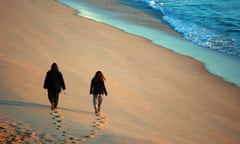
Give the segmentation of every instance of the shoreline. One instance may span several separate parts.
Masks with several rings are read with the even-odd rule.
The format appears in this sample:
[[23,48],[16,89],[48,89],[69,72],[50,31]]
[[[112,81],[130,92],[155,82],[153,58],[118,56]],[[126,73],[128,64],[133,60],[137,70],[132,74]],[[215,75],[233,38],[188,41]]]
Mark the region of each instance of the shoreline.
[[[153,44],[147,39],[130,34],[110,26],[81,17],[75,15],[75,11],[55,1],[44,1],[39,0],[27,1],[18,1],[10,0],[0,2],[0,15],[3,22],[0,22],[1,34],[0,71],[2,75],[0,86],[1,92],[0,107],[1,121],[7,125],[1,126],[5,130],[9,127],[14,136],[8,135],[12,138],[22,138],[34,142],[51,142],[82,143],[91,144],[96,143],[103,144],[107,142],[118,144],[124,143],[144,143],[148,144],[167,143],[176,143],[180,144],[191,143],[229,143],[236,144],[240,142],[239,136],[240,130],[239,88],[207,72],[202,63],[191,58],[177,54],[169,50]],[[44,77],[52,62],[57,62],[64,77],[67,89],[67,95],[60,94],[59,110],[51,111],[46,92],[42,87]],[[106,78],[106,86],[109,92],[108,96],[104,97],[103,112],[101,116],[95,116],[92,105],[92,97],[89,93],[89,86],[91,78],[97,70],[102,70]],[[18,133],[22,130],[27,133]],[[3,136],[0,134],[1,141]]]
[[[186,40],[177,32],[170,29],[168,25],[162,25],[161,23],[157,23],[161,25],[153,31],[147,27],[143,25],[137,25],[132,22],[126,24],[122,21],[114,20],[112,22],[103,16],[100,15],[95,17],[87,15],[84,11],[90,11],[93,9],[86,6],[88,8],[82,7],[83,11],[77,11],[80,8],[73,6],[77,4],[68,4],[61,1],[56,1],[74,10],[76,13],[75,15],[89,19],[98,22],[105,24],[111,27],[116,28],[127,33],[132,34],[136,36],[148,39],[151,43],[169,50],[181,55],[190,57],[204,64],[205,69],[211,74],[215,76],[219,77],[225,81],[233,84],[238,87],[240,87],[240,78],[238,74],[240,67],[240,59],[236,58],[232,56],[220,53],[210,49],[207,49],[203,47],[197,46],[190,42]],[[149,36],[144,33],[139,32],[137,29],[145,29],[142,31],[146,31],[146,33],[149,33]],[[95,10],[101,13],[101,9]],[[131,27],[135,27],[136,30],[132,30]],[[170,44],[170,41],[175,41],[174,43]],[[135,13],[141,13],[140,11]],[[167,43],[162,41],[168,41]],[[138,15],[143,15],[142,13]],[[194,50],[197,49],[197,52]],[[165,36],[170,35],[172,36]]]

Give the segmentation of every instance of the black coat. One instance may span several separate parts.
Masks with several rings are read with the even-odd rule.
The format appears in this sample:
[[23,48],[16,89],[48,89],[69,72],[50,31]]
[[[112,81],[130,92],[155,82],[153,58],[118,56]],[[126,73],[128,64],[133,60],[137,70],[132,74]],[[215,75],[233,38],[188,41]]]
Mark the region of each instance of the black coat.
[[107,91],[105,87],[104,81],[101,79],[95,79],[93,78],[91,82],[90,90],[90,94],[103,94],[107,95]]
[[61,73],[61,72],[54,70],[49,70],[46,75],[44,82],[44,88],[48,90],[48,92],[58,92],[58,93],[61,91],[61,87],[64,91],[66,89],[63,77]]

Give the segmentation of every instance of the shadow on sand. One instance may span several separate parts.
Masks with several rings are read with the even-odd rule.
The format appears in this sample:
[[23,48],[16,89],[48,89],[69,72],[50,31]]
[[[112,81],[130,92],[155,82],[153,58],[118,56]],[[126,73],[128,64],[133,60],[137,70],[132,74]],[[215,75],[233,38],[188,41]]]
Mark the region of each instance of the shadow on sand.
[[[28,125],[24,123],[19,124],[19,122],[15,124],[7,123],[8,127],[11,127],[12,131],[15,131],[15,136],[13,136],[7,133],[5,137],[9,137],[12,139],[17,139],[17,137],[20,137],[21,139],[15,143],[26,143],[27,138],[24,137],[24,135],[27,135],[29,140],[30,139],[36,143],[72,143],[76,144],[79,143],[79,144],[84,142],[90,139],[94,139],[97,136],[101,134],[101,130],[104,126],[108,124],[109,118],[103,114],[101,114],[94,116],[92,112],[83,111],[79,110],[62,107],[59,108],[53,111],[50,110],[50,106],[46,104],[35,103],[23,101],[5,100],[0,100],[0,107],[8,106],[13,107],[20,107],[34,109],[45,109],[44,112],[47,108],[50,111],[48,111],[51,116],[52,123],[58,134],[58,136],[54,135],[50,133],[45,134],[41,133],[37,133],[34,131],[39,130],[34,128],[35,127],[30,125],[28,132],[26,127]],[[64,115],[62,114],[62,110],[68,112],[70,112],[86,114],[92,118],[90,122],[89,121],[90,128],[86,129],[83,133],[81,129],[79,129],[80,134],[76,133],[78,134],[72,133],[71,128],[68,123],[67,125],[64,119]],[[23,133],[18,133],[18,131],[27,131],[27,134],[21,135]],[[1,139],[0,142],[1,144]]]
[[[21,101],[4,100],[0,100],[0,105],[16,106],[25,107],[40,108],[49,108],[49,105],[42,104],[38,103],[33,103]],[[88,114],[92,114],[92,112],[84,111],[73,109],[63,107],[59,107],[59,109],[66,110],[64,111],[76,112]]]

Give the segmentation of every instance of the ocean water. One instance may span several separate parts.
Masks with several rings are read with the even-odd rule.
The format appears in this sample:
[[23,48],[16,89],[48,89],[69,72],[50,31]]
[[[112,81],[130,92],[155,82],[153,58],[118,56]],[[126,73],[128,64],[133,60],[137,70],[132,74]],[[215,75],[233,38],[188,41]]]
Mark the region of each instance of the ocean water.
[[133,0],[136,2],[140,2],[144,3],[157,11],[161,11],[162,15],[163,15],[162,19],[166,22],[175,30],[182,34],[184,38],[194,43],[194,44],[212,49],[231,55],[236,56],[240,58],[240,0],[227,0],[229,1],[221,0]]
[[240,87],[240,0],[230,0],[226,1],[222,0],[103,0],[99,1],[93,0],[57,0],[60,2],[74,9],[78,12],[77,15],[110,25],[127,32],[133,34],[146,38],[152,41],[152,43],[163,46],[177,53],[191,57],[203,63],[206,69],[211,73],[222,78],[223,79]]

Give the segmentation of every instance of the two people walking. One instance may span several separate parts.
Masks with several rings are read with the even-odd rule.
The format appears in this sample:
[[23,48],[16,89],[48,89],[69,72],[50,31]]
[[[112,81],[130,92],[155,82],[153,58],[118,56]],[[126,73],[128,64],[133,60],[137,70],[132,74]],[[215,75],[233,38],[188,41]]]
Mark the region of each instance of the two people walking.
[[[61,91],[62,90],[66,90],[66,88],[63,76],[61,72],[60,72],[57,64],[55,63],[54,62],[51,66],[51,68],[46,74],[44,82],[44,89],[47,89],[48,94],[48,98],[51,105],[51,109],[53,110],[57,108],[59,98],[59,94]],[[105,78],[102,72],[101,71],[97,71],[91,81],[90,88],[90,94],[94,95],[93,96],[93,104],[94,110],[96,114],[100,112],[103,100],[103,95],[107,96],[107,91],[104,82]]]

